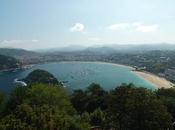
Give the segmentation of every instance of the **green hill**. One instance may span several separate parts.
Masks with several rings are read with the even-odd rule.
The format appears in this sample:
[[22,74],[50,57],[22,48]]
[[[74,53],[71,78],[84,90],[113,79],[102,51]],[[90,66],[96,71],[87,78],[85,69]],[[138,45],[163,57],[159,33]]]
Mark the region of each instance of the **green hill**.
[[24,80],[27,84],[38,83],[48,84],[57,85],[61,85],[61,84],[53,75],[48,72],[44,70],[37,69],[37,70],[32,71]]
[[23,49],[19,49],[7,48],[0,48],[0,53],[1,55],[5,55],[14,57],[27,56],[32,55],[30,56],[37,55],[37,53],[32,51],[28,51]]
[[0,70],[14,70],[12,69],[20,68],[21,67],[21,63],[16,59],[12,57],[3,55],[0,55]]
[[4,48],[0,48],[0,55],[4,55],[13,57],[19,60],[21,63],[26,64],[34,64],[39,63],[41,62],[41,58],[42,58],[41,54],[37,53],[37,52],[25,50],[24,49],[20,49]]

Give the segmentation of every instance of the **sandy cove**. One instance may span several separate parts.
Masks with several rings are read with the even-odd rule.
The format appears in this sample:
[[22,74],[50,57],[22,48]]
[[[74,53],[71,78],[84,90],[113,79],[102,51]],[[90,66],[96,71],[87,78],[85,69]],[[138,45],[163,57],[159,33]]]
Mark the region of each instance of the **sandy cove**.
[[[172,83],[166,79],[158,76],[149,72],[143,71],[136,71],[134,67],[129,66],[115,63],[105,62],[95,61],[94,63],[106,64],[110,64],[118,66],[125,67],[129,69],[134,73],[145,80],[146,80],[151,83],[157,88],[170,88],[174,86],[175,86],[175,84]],[[91,63],[93,62],[85,61],[79,61],[77,62],[86,63]],[[78,61],[73,61],[76,62]],[[63,63],[65,62],[60,62]]]
[[155,85],[158,89],[161,88],[170,88],[174,86],[175,86],[175,84],[172,83],[164,78],[158,76],[148,72],[142,71],[133,71],[134,73],[148,81]]
[[[94,63],[106,64],[110,64],[122,67],[126,67],[127,68],[131,70],[129,71],[131,71],[145,80],[146,80],[152,83],[155,87],[160,88],[170,88],[174,86],[175,86],[175,84],[172,83],[164,78],[158,76],[149,72],[143,71],[136,71],[135,68],[127,65],[125,65],[114,63],[106,62],[94,61]],[[85,63],[91,63],[93,62],[85,61],[63,61],[59,63],[72,62],[76,62],[80,63],[78,62]]]

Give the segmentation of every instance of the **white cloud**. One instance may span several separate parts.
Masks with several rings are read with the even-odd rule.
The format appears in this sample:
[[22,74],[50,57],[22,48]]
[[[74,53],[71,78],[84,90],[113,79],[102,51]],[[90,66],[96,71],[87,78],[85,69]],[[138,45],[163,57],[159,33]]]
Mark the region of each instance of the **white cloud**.
[[70,31],[73,32],[83,32],[85,28],[85,26],[84,25],[80,23],[76,23],[73,27],[70,28]]
[[159,27],[159,26],[155,24],[156,25],[149,25],[138,22],[133,22],[135,23],[117,23],[109,26],[108,29],[114,31],[124,30],[129,31],[136,31],[145,33],[148,32],[152,32],[156,31]]
[[136,27],[136,31],[143,32],[154,32],[158,29],[158,25],[141,25]]

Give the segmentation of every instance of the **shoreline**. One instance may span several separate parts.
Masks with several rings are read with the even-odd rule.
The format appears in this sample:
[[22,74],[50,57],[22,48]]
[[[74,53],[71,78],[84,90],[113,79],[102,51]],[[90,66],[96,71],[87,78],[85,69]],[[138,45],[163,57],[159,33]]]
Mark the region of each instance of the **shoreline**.
[[[106,64],[110,64],[115,66],[128,68],[129,70],[141,78],[149,82],[155,86],[155,88],[159,89],[160,88],[170,88],[174,86],[175,86],[175,84],[174,84],[166,79],[162,77],[160,77],[152,73],[145,71],[140,71],[135,69],[137,68],[128,65],[124,65],[122,64],[109,62],[101,61],[55,61],[57,62],[53,62],[39,63],[42,64],[57,63],[72,63],[70,62],[75,63],[95,63]],[[20,68],[16,68],[11,70],[1,70],[0,72],[7,72],[22,69],[26,69],[31,68],[35,65],[39,65],[37,64],[32,64],[30,65],[24,65],[24,66]]]
[[7,72],[15,72],[19,70],[23,70],[32,68],[34,65],[35,64],[30,64],[32,65],[23,65],[22,67],[16,68],[4,69],[0,70],[0,73]]
[[8,69],[4,69],[0,70],[0,73],[5,72],[11,72],[16,71],[22,69],[20,68],[10,68]]
[[[107,64],[113,65],[121,67],[124,67],[130,69],[132,71],[136,70],[135,69],[134,67],[126,65],[116,63],[101,61],[59,61],[59,63],[70,63],[68,62],[77,63],[75,62],[80,63],[94,63]],[[54,62],[52,63],[56,63],[58,62]]]
[[51,63],[93,63],[108,64],[120,67],[124,67],[129,69],[132,72],[141,78],[149,82],[154,85],[156,89],[163,88],[170,88],[174,86],[175,86],[175,84],[174,84],[166,79],[162,77],[160,77],[152,73],[145,71],[139,71],[135,69],[137,68],[128,65],[124,65],[122,64],[109,62],[101,61],[60,61],[56,62],[48,62]]
[[133,73],[147,81],[153,84],[157,89],[163,88],[167,89],[165,88],[172,88],[175,84],[174,84],[166,79],[162,77],[160,77],[156,75],[149,72],[143,71],[138,71],[134,70],[136,71],[132,71]]
[[20,70],[27,69],[31,68],[36,65],[48,64],[57,63],[96,63],[105,64],[109,64],[121,67],[124,67],[130,69],[132,71],[136,70],[135,69],[134,67],[128,65],[124,65],[122,64],[109,62],[101,61],[56,61],[52,62],[46,62],[34,64],[23,65],[23,66],[19,68],[15,68],[7,69],[0,70],[0,72],[8,72]]
[[174,84],[166,79],[162,77],[160,77],[152,73],[145,71],[139,71],[135,69],[137,68],[130,66],[121,64],[109,62],[97,61],[62,61],[59,63],[73,62],[88,63],[93,63],[91,62],[95,63],[106,64],[111,64],[113,65],[127,68],[132,72],[141,78],[149,82],[154,85],[156,89],[165,88],[173,88],[171,87],[175,86],[175,84]]

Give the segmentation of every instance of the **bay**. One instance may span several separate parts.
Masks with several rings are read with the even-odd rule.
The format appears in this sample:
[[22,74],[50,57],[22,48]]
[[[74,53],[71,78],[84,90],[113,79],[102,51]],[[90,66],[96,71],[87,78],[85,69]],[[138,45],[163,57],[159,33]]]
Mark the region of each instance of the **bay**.
[[55,63],[49,63],[36,65],[33,67],[29,69],[25,70],[19,70],[15,72],[1,72],[0,75],[0,91],[2,91],[6,93],[9,93],[15,86],[14,82],[13,84],[14,79],[20,79],[24,78],[32,71],[36,69],[42,69],[48,71],[54,75],[59,81],[64,81],[67,88],[72,90],[79,89],[85,89],[92,83],[97,83],[101,85],[105,90],[110,90],[115,88],[123,83],[128,83],[126,84],[132,83],[139,87],[145,87],[151,89],[155,89],[155,86],[149,82],[138,76],[131,71],[131,68],[119,65],[112,64],[108,63],[94,62],[59,62]]

